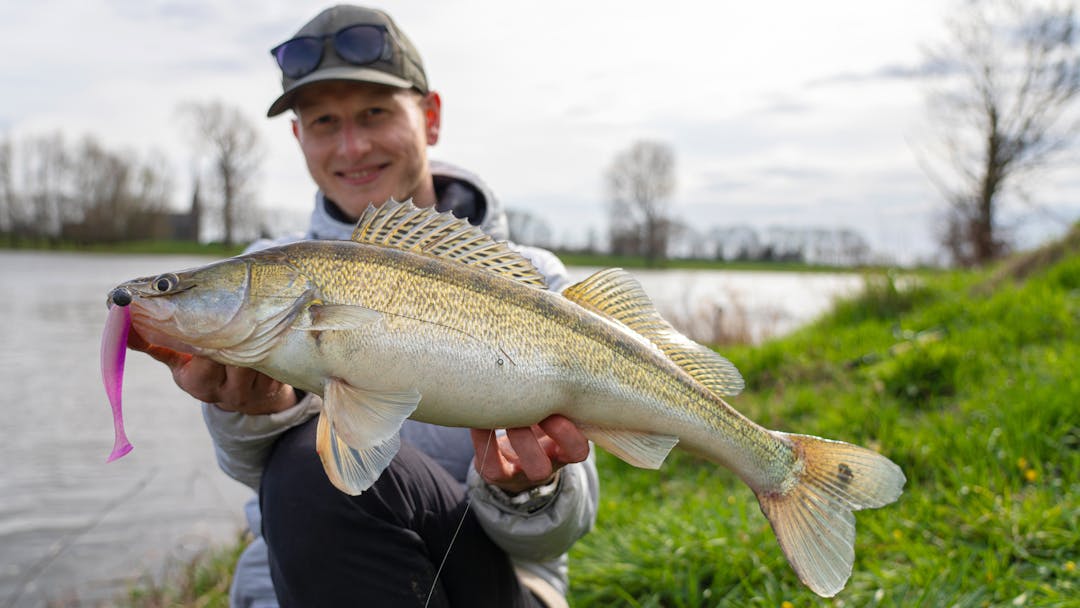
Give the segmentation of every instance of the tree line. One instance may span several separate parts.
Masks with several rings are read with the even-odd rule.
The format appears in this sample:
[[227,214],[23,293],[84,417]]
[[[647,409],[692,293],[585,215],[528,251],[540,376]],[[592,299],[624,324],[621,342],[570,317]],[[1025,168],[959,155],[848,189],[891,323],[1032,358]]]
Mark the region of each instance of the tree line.
[[31,136],[16,142],[9,137],[0,143],[0,231],[10,240],[54,240],[66,239],[89,242],[114,242],[136,239],[152,219],[167,208],[173,187],[164,160],[156,155],[137,161],[132,154],[108,149],[98,139],[88,136],[73,142],[58,134]]
[[72,140],[59,133],[27,136],[17,140],[9,136],[0,141],[0,235],[10,244],[66,241],[87,244],[159,239],[200,240],[204,223],[220,228],[220,238],[226,245],[256,236],[261,229],[255,209],[255,181],[263,154],[256,127],[238,109],[219,101],[183,103],[176,109],[202,170],[194,170],[191,197],[183,210],[174,209],[173,198],[176,188],[173,173],[164,157],[156,152],[140,155],[129,150],[111,149],[92,135]]

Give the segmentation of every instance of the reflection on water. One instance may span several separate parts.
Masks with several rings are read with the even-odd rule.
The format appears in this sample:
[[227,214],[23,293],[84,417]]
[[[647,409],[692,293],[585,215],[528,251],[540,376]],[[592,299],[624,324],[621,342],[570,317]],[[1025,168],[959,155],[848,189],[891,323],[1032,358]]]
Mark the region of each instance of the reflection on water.
[[[812,320],[829,309],[838,297],[854,295],[862,286],[862,278],[857,274],[845,273],[670,270],[635,270],[630,271],[639,281],[662,315],[678,329],[695,339],[709,343],[722,343],[721,337],[749,339],[754,342],[783,334]],[[570,268],[572,281],[581,280],[599,268]]]
[[0,606],[44,606],[48,602],[93,604],[118,595],[132,579],[158,572],[213,544],[230,540],[243,523],[241,506],[251,492],[219,471],[197,405],[174,386],[167,369],[142,354],[130,353],[124,391],[126,427],[135,449],[130,455],[106,466],[105,460],[112,446],[111,413],[101,385],[98,353],[106,312],[105,293],[123,279],[205,263],[199,258],[0,252],[0,283],[5,287],[0,303],[0,386],[5,387],[3,439],[0,444]]
[[[230,540],[243,524],[242,505],[251,492],[219,471],[197,405],[174,385],[167,369],[142,354],[129,353],[124,391],[126,429],[135,449],[130,455],[106,466],[113,439],[111,416],[100,378],[98,351],[106,314],[105,294],[122,280],[206,263],[207,259],[175,256],[130,256],[0,251],[0,283],[5,287],[0,303],[0,385],[5,389],[3,439],[0,443],[0,606],[44,606],[47,602],[95,604],[118,595],[134,578],[158,574],[210,545]],[[861,282],[854,276],[787,273],[733,273],[686,271],[634,271],[664,315],[677,317],[704,301],[715,301],[724,310],[742,309],[754,336],[782,332],[824,311],[835,294],[852,292]],[[575,278],[585,277],[591,269],[572,269]]]

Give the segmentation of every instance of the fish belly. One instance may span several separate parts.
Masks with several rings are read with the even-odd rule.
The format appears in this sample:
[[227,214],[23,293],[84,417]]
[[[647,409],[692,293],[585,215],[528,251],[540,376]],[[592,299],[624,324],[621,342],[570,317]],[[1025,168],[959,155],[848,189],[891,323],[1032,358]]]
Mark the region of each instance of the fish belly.
[[573,411],[575,389],[565,376],[534,353],[508,352],[465,344],[455,332],[436,332],[398,327],[392,330],[377,326],[356,330],[319,333],[295,330],[277,347],[260,367],[262,371],[282,381],[307,391],[322,395],[327,382],[336,378],[358,388],[374,392],[392,392],[415,388],[421,393],[421,402],[411,418],[439,425],[478,428],[499,428],[530,425],[562,409]]

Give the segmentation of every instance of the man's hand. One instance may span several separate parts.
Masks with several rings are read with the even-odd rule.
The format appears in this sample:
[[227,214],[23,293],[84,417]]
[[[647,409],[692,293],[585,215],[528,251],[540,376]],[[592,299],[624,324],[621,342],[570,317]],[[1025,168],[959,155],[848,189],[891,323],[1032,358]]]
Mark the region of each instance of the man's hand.
[[496,437],[492,430],[471,429],[471,434],[476,454],[475,467],[486,482],[512,494],[521,492],[550,482],[557,471],[565,465],[585,460],[589,453],[589,444],[587,439],[569,419],[557,414],[548,417],[533,426],[507,429],[505,436]]
[[269,414],[285,410],[296,404],[296,396],[292,387],[254,370],[223,365],[202,357],[179,352],[166,348],[149,344],[133,330],[129,335],[128,347],[134,350],[144,352],[168,366],[177,385],[183,390],[200,401],[215,404],[218,409],[252,415]]

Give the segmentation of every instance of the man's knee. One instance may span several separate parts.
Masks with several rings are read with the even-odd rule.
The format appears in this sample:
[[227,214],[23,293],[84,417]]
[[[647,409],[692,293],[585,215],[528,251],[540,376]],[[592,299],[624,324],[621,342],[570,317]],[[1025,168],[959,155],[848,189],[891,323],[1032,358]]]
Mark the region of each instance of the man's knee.
[[337,544],[347,542],[342,531],[347,530],[347,536],[364,538],[364,528],[378,528],[373,534],[387,534],[386,527],[419,532],[423,515],[432,512],[452,512],[464,500],[464,490],[444,470],[407,442],[403,442],[399,453],[371,488],[357,496],[346,495],[331,484],[315,450],[315,419],[285,433],[277,442],[264,471],[260,492],[264,536],[275,553],[287,545],[291,551],[324,553],[328,543]]

